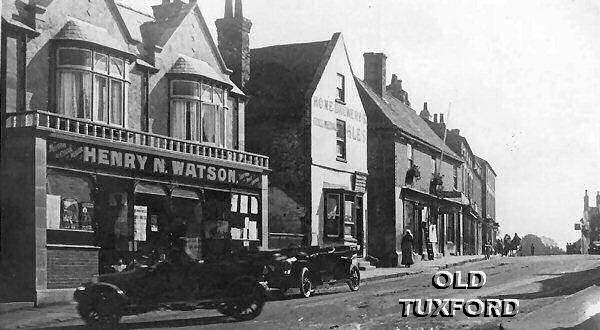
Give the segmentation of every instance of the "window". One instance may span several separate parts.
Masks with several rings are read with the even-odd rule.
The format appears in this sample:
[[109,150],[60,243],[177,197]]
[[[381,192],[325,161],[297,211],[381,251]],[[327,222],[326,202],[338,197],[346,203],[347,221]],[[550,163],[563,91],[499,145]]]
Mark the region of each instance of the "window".
[[431,162],[432,174],[434,174],[438,173],[438,169],[437,162],[435,156],[432,156],[431,158]]
[[407,144],[407,151],[408,167],[409,169],[413,167],[414,163],[414,153],[413,148],[411,144]]
[[173,80],[171,83],[171,113],[170,117],[171,135],[176,138],[209,143],[224,147],[231,147],[232,143],[231,139],[233,126],[231,122],[235,116],[229,111],[238,101],[234,98],[227,97],[227,91],[219,87],[195,81],[179,80]]
[[126,109],[125,105],[127,85],[125,65],[125,59],[93,50],[81,48],[58,48],[57,55],[57,112],[64,115],[107,123],[119,126],[124,126]]
[[335,194],[331,193],[326,195],[326,214],[325,233],[327,237],[340,237],[341,235],[340,226],[341,228],[341,211],[340,213],[341,195],[339,194]]
[[342,160],[342,161],[346,160],[346,124],[345,122],[341,120],[337,120],[336,123],[336,156],[338,160]]
[[344,102],[345,102],[345,79],[344,75],[338,73],[337,76],[337,100]]
[[458,167],[456,166],[454,166],[453,171],[453,178],[454,188],[457,189],[458,189]]

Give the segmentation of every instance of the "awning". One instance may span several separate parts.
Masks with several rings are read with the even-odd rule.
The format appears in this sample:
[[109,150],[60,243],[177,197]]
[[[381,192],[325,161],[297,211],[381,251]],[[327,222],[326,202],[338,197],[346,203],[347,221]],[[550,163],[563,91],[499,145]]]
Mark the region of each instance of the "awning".
[[166,190],[160,185],[145,183],[137,183],[135,187],[135,193],[147,194],[152,195],[162,196],[166,196]]
[[96,26],[78,19],[69,17],[68,20],[58,33],[52,38],[55,40],[62,40],[79,41],[105,47],[116,50],[120,52],[135,56],[128,48],[124,41],[121,41],[111,37],[110,33],[104,28]]
[[188,199],[199,200],[200,199],[197,193],[193,191],[179,188],[175,188],[172,192],[172,197]]

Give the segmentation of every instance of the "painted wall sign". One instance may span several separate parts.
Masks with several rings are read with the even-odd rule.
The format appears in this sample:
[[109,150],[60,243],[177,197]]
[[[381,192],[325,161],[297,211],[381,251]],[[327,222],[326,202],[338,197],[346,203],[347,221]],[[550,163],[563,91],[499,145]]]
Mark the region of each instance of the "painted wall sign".
[[361,123],[365,124],[367,123],[367,119],[366,115],[362,112],[352,109],[352,108],[334,101],[318,95],[313,96],[313,108],[324,110],[331,112],[333,112],[338,115],[347,119],[352,119]]
[[171,158],[161,157],[143,153],[126,151],[107,147],[102,147],[81,143],[58,141],[52,141],[47,142],[47,162],[68,163],[96,168],[109,168],[120,169],[143,173],[153,176],[164,177],[176,177],[200,183],[209,183],[226,184],[260,188],[260,174],[252,172],[220,166],[207,164],[195,161],[180,160]]

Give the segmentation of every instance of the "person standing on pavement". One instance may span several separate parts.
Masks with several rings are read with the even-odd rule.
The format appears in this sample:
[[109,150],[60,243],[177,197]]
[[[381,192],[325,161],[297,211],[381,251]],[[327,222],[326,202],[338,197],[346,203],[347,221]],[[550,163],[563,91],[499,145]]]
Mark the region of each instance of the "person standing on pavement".
[[534,256],[535,248],[533,242],[530,247],[531,256]]
[[408,229],[407,229],[405,234],[402,239],[401,242],[402,257],[401,264],[408,268],[414,263],[413,258],[413,250],[414,238],[410,230]]

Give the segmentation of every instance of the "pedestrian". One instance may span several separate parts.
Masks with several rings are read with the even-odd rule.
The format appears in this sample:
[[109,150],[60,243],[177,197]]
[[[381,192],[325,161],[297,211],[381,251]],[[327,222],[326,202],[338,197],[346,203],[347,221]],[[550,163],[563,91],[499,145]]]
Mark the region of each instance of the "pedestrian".
[[401,264],[408,268],[414,263],[413,258],[413,248],[414,238],[410,230],[408,229],[407,228],[406,232],[401,241],[402,257]]
[[492,245],[490,240],[487,240],[487,241],[484,248],[485,250],[485,260],[490,259],[491,252],[492,248]]
[[534,244],[532,243],[530,247],[530,251],[532,256],[534,256],[535,250]]

